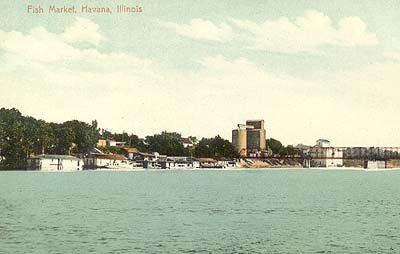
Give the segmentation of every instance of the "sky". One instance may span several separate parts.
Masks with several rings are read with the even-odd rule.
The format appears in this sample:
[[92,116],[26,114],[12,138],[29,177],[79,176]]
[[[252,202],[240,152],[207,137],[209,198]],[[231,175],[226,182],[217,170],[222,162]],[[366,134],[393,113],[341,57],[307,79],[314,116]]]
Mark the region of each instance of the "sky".
[[[184,136],[210,137],[218,135],[231,140],[231,130],[248,119],[265,119],[267,136],[280,140],[285,144],[314,144],[318,138],[329,139],[334,146],[400,146],[400,119],[397,114],[400,107],[400,22],[398,18],[399,1],[332,1],[294,1],[290,0],[270,1],[201,1],[67,0],[5,0],[0,2],[0,107],[17,108],[24,114],[49,121],[62,122],[73,119],[89,122],[96,119],[100,127],[116,132],[126,131],[143,137],[166,130],[179,132]],[[63,6],[74,6],[79,10],[82,5],[114,8],[113,14],[47,14],[50,5]],[[120,14],[115,12],[118,4],[142,7],[141,13]],[[29,14],[26,7],[30,4],[44,8],[45,14]]]

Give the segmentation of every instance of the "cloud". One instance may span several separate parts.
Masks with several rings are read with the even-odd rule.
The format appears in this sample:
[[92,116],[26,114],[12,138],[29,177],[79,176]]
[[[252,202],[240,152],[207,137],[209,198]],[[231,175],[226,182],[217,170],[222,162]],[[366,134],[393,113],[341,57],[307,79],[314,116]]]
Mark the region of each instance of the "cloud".
[[[342,47],[373,46],[378,44],[378,39],[376,35],[367,30],[367,25],[358,17],[344,17],[334,24],[328,16],[320,12],[314,10],[310,10],[305,12],[303,16],[293,18],[285,17],[281,17],[275,20],[268,20],[259,24],[249,20],[231,19],[232,27],[226,23],[222,23],[217,25],[208,20],[198,19],[193,19],[187,24],[179,24],[171,22],[160,22],[161,26],[173,30],[178,34],[182,36],[194,39],[208,40],[220,42],[235,41],[238,43],[250,43],[249,48],[257,50],[264,50],[273,52],[294,53],[299,53],[303,52],[312,53],[320,53],[322,47],[331,46]],[[239,41],[240,37],[243,41]]]
[[27,34],[22,34],[21,32],[15,31],[8,32],[0,30],[0,48],[10,57],[17,57],[27,59],[34,61],[49,62],[53,62],[70,61],[82,59],[88,59],[96,57],[101,57],[96,50],[91,49],[87,50],[83,50],[73,46],[74,43],[88,43],[92,45],[97,45],[106,39],[102,34],[97,24],[87,19],[78,17],[71,25],[66,27],[64,32],[58,34],[49,32],[43,27],[38,27],[34,28]]
[[260,24],[246,20],[233,19],[232,23],[244,32],[249,32],[252,36],[251,42],[254,44],[250,47],[257,50],[264,50],[276,52],[290,53],[309,52],[317,52],[320,47],[327,46],[353,47],[356,46],[370,46],[378,44],[378,40],[375,34],[368,32],[366,25],[359,17],[347,17],[340,19],[336,29],[329,17],[320,12],[311,10],[306,12],[303,16],[292,19],[285,17],[281,17],[276,20],[268,20]]
[[393,61],[397,61],[400,62],[400,51],[387,51],[389,52],[384,52],[383,55],[385,58]]
[[[154,59],[141,58],[131,53],[117,51],[110,45],[111,50],[105,53],[95,44],[83,47],[76,42],[84,39],[66,40],[64,33],[53,33],[40,26],[26,33],[0,31],[0,103],[0,107],[16,107],[26,114],[52,121],[62,122],[71,119],[87,120],[98,119],[100,126],[117,131],[125,130],[142,136],[157,133],[163,130],[178,131],[184,135],[211,136],[219,134],[228,139],[235,125],[249,118],[261,118],[266,120],[267,136],[278,138],[287,144],[299,142],[311,144],[318,138],[329,138],[336,145],[393,145],[400,142],[400,134],[396,128],[399,124],[396,114],[400,105],[399,78],[400,63],[396,61],[387,61],[340,72],[328,70],[319,77],[303,78],[286,74],[278,74],[246,56],[206,55],[198,59],[196,67],[183,70],[163,67]],[[245,25],[252,27],[252,22]],[[96,31],[101,32],[99,26]]]
[[[63,121],[73,118],[87,120],[99,118],[106,127],[111,113],[117,117],[125,115],[124,111],[144,110],[150,110],[153,105],[146,105],[146,94],[151,94],[154,90],[160,91],[161,95],[153,95],[152,98],[159,99],[164,90],[162,83],[163,78],[158,70],[158,66],[150,59],[140,58],[130,53],[113,51],[107,53],[99,51],[96,44],[104,39],[97,24],[91,21],[78,18],[72,25],[66,27],[65,32],[59,33],[53,33],[42,27],[36,27],[25,33],[17,31],[0,31],[0,92],[0,106],[9,107],[14,106],[29,114],[53,121]],[[78,31],[86,31],[88,23],[91,32],[86,34]],[[90,42],[84,47],[77,42]]]
[[7,32],[0,30],[0,47],[8,61],[18,65],[37,63],[51,63],[52,68],[63,67],[68,66],[68,68],[90,68],[93,70],[102,71],[107,68],[109,70],[133,69],[139,67],[150,65],[151,61],[147,59],[139,59],[131,54],[125,53],[112,52],[107,54],[99,52],[96,47],[89,47],[81,48],[73,44],[80,42],[86,42],[95,46],[105,39],[100,30],[98,25],[87,19],[77,17],[73,24],[67,27],[63,33],[52,33],[48,31],[43,27],[37,27],[32,29],[26,34],[16,31]]
[[189,24],[179,24],[171,22],[161,22],[161,26],[174,30],[178,34],[182,36],[194,39],[199,39],[215,41],[223,42],[231,39],[233,34],[230,26],[225,23],[223,23],[216,25],[212,22],[207,20],[199,19],[192,19]]
[[[0,48],[10,57],[18,57],[38,61],[49,62],[74,58],[79,54],[79,50],[64,42],[62,38],[56,34],[49,33],[46,29],[42,27],[33,29],[26,35],[16,31],[8,32],[0,31]],[[59,52],[56,54],[51,54],[48,52]]]
[[75,21],[72,25],[67,27],[62,35],[64,41],[70,43],[83,42],[87,42],[96,45],[105,40],[105,38],[99,30],[99,25],[95,23],[88,19],[84,18],[77,17]]
[[49,32],[43,27],[38,27],[34,28],[26,35],[16,31],[7,32],[0,30],[0,48],[10,56],[15,57],[22,57],[33,61],[52,62],[68,61],[85,58],[92,54],[92,55],[97,53],[93,50],[82,50],[73,46],[72,43],[81,42],[87,42],[96,45],[105,38],[99,32],[98,25],[89,20],[77,17],[73,24],[67,27],[63,33],[58,34]]

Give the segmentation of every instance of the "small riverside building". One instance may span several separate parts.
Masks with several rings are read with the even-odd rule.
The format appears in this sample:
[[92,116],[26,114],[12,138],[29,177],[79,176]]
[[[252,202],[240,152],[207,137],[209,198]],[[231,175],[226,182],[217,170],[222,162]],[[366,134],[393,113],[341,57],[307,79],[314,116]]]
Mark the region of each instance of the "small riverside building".
[[128,160],[125,156],[112,154],[91,154],[86,158],[85,159],[85,168],[89,169],[104,168],[128,168],[129,166]]
[[222,165],[219,164],[218,161],[212,158],[199,158],[200,167],[203,168],[222,168]]
[[387,168],[387,162],[384,160],[365,160],[364,163],[364,168],[367,169],[383,169]]
[[68,155],[40,155],[29,158],[27,161],[27,169],[30,170],[53,171],[79,171],[83,169],[84,162],[80,158]]
[[189,157],[167,157],[164,159],[159,159],[159,162],[162,169],[191,169],[200,168],[200,162],[196,159]]

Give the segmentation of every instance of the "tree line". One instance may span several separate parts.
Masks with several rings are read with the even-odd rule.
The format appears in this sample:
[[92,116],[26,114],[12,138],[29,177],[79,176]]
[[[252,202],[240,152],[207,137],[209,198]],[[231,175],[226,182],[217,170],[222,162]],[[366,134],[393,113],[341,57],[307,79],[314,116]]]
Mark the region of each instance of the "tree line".
[[[157,152],[164,155],[173,156],[207,157],[216,158],[233,158],[238,156],[233,147],[230,141],[224,139],[218,135],[212,138],[203,138],[199,140],[197,137],[191,136],[187,137],[194,145],[189,147],[184,147],[182,140],[183,138],[181,134],[176,132],[170,132],[164,131],[159,134],[148,136],[141,138],[133,134],[129,134],[125,132],[121,133],[113,133],[102,129],[99,136],[103,139],[108,139],[126,142],[126,147],[133,147],[143,152]],[[112,152],[116,153],[121,149],[110,147],[99,148],[105,152]]]
[[[67,121],[63,123],[54,123],[41,120],[28,116],[23,116],[20,111],[14,108],[10,109],[0,108],[0,168],[5,169],[22,169],[25,167],[27,158],[33,155],[43,154],[74,155],[83,156],[88,153],[95,146],[98,139],[110,139],[126,142],[126,146],[130,147],[134,147],[143,152],[156,152],[170,156],[196,156],[194,157],[232,158],[237,156],[230,142],[218,136],[211,138],[203,138],[199,140],[195,137],[190,136],[189,139],[195,144],[191,147],[185,148],[182,143],[182,138],[181,134],[174,132],[165,132],[141,138],[134,134],[122,133],[112,133],[104,129],[99,128],[96,119],[89,123],[76,120]],[[116,148],[104,148],[105,152],[119,152],[112,150]]]
[[30,156],[44,153],[49,154],[58,154],[62,155],[73,154],[83,154],[88,152],[96,142],[98,137],[97,124],[96,120],[90,124],[75,120],[69,121],[62,123],[50,123],[27,116],[23,116],[16,108],[10,109],[0,108],[0,156],[1,162],[0,167],[7,169],[15,169],[24,168],[26,163],[26,159]]
[[[99,139],[113,140],[125,142],[127,147],[133,147],[142,152],[156,152],[170,156],[185,156],[219,158],[234,158],[238,156],[231,143],[219,136],[199,139],[193,136],[187,137],[194,145],[190,147],[185,147],[182,143],[182,134],[175,132],[170,132],[164,131],[159,134],[150,135],[142,138],[134,134],[128,134],[127,132],[117,133],[113,133],[103,128],[99,128],[96,119],[90,123],[74,120],[58,123],[48,122],[28,116],[23,116],[20,111],[14,108],[10,109],[0,108],[0,168],[7,169],[17,169],[24,168],[28,157],[40,154],[76,155],[81,157],[89,153]],[[271,138],[266,140],[267,146],[272,152],[274,156],[283,157],[293,157],[298,156],[302,153],[299,149],[291,145],[285,146],[278,140]],[[108,153],[122,153],[121,148],[111,147],[99,148]]]
[[284,146],[280,141],[273,138],[270,138],[266,140],[266,144],[269,149],[271,149],[273,156],[277,157],[286,158],[292,158],[302,156],[302,152],[300,148],[299,147],[295,147],[291,145]]

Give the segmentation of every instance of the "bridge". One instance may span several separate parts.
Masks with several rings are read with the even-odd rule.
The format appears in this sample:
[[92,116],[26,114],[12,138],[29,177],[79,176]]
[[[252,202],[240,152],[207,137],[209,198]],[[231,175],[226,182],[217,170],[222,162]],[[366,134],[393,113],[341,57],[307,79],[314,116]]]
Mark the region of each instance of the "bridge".
[[379,160],[400,159],[400,147],[311,147],[307,152],[302,154],[302,158],[321,159],[329,159],[366,160]]
[[379,168],[396,167],[400,167],[400,147],[328,147],[314,146],[303,152],[301,156],[303,160],[303,165],[307,166],[336,167],[346,166],[353,167],[362,167],[366,168],[375,167]]

